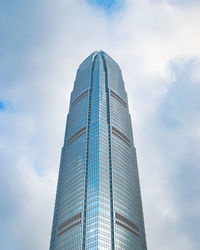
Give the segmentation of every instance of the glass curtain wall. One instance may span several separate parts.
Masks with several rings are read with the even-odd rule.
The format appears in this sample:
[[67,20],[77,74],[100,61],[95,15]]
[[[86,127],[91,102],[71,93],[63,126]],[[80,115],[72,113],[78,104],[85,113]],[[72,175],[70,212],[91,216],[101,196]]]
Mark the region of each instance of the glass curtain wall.
[[135,148],[133,142],[131,121],[128,109],[127,95],[125,90],[120,68],[116,62],[104,52],[93,52],[89,57],[85,59],[78,69],[71,97],[69,113],[67,119],[66,131],[63,149],[62,150],[56,198],[50,246],[50,250],[67,249],[129,249],[146,250],[146,245],[140,189]]

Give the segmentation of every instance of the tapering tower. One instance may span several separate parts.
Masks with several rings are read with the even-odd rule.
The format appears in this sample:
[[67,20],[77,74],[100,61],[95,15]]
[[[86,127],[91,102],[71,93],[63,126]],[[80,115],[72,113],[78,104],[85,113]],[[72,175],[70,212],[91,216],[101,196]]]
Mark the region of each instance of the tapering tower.
[[82,62],[78,69],[71,96],[69,112],[67,119],[66,132],[61,157],[54,215],[50,246],[50,250],[93,249],[117,249],[146,250],[146,245],[142,207],[139,181],[135,147],[133,141],[131,121],[128,108],[127,95],[125,90],[120,68],[116,62],[104,52],[102,51],[93,53]]

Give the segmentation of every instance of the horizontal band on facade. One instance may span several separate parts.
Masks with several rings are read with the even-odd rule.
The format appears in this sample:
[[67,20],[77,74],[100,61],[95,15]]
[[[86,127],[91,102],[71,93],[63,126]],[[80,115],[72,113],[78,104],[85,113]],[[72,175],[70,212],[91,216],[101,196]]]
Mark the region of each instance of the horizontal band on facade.
[[88,90],[87,90],[84,92],[79,96],[72,102],[72,108],[74,106],[81,100],[86,96],[88,95]]
[[114,92],[111,90],[110,89],[110,93],[112,97],[113,97],[126,107],[127,107],[127,103],[119,96]]
[[72,136],[68,139],[67,144],[68,146],[73,142],[76,140],[85,133],[86,129],[86,127],[84,127],[79,130]]
[[117,136],[126,143],[130,146],[131,144],[130,140],[121,132],[119,130],[112,126],[112,133],[116,135]]
[[122,223],[116,220],[116,224],[120,226],[133,234],[138,237],[140,237],[139,234],[134,231],[130,228]]
[[80,225],[81,224],[81,220],[80,220],[75,223],[71,225],[62,231],[57,234],[57,237],[61,236],[62,234],[68,231],[76,226]]
[[68,219],[60,225],[58,227],[58,232],[59,232],[65,227],[77,220],[81,218],[82,214],[81,212],[77,214]]
[[117,219],[121,221],[129,226],[138,232],[139,232],[139,228],[136,224],[120,214],[116,212],[115,213],[116,220]]

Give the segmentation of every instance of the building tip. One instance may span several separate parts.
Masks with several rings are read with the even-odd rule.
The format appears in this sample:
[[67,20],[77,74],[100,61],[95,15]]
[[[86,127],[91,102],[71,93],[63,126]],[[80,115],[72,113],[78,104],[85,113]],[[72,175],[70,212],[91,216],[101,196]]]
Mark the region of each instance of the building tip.
[[103,52],[104,52],[104,51],[100,49],[93,52],[96,54],[100,53]]

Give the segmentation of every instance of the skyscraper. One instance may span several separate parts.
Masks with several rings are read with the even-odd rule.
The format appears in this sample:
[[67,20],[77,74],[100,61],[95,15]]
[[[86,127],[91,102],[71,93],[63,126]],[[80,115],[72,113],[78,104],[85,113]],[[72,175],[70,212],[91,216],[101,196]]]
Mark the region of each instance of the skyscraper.
[[71,96],[69,112],[67,119],[66,132],[62,150],[58,182],[53,223],[50,246],[50,250],[93,249],[125,249],[146,250],[146,245],[140,189],[136,157],[136,153],[133,141],[131,122],[128,108],[127,95],[125,90],[120,68],[116,62],[104,52],[101,51],[93,53],[82,62],[78,69]]

